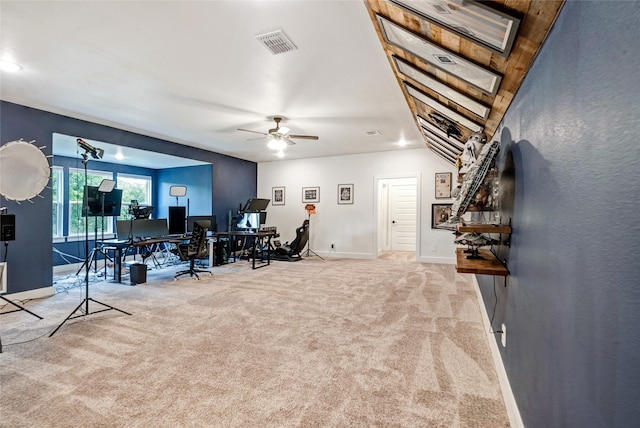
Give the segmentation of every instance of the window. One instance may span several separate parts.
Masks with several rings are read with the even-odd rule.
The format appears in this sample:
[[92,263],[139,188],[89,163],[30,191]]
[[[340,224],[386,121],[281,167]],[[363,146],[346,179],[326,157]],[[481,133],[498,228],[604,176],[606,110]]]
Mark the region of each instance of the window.
[[129,208],[132,200],[136,200],[141,205],[152,205],[152,177],[148,176],[144,176],[127,174],[117,174],[117,187],[123,191],[122,202],[121,217],[128,218]]
[[64,204],[64,181],[63,168],[59,167],[52,167],[51,170],[52,204],[52,238],[59,238],[63,236]]
[[[69,181],[68,185],[69,193],[69,228],[68,236],[77,236],[85,234],[85,226],[86,218],[82,216],[82,208],[85,180],[84,169],[69,168]],[[103,179],[113,179],[113,173],[103,171],[87,170],[87,186],[99,186]],[[89,231],[98,234],[102,234],[102,222],[100,217],[88,217]],[[113,233],[113,221],[109,218],[105,218],[104,225],[104,234]]]

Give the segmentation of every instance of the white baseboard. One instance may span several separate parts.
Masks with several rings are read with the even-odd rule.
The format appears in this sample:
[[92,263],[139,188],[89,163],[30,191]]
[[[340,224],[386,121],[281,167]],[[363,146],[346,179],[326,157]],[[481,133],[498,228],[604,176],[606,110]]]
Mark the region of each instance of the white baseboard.
[[420,256],[422,257],[417,257],[416,261],[423,263],[445,264],[455,264],[457,260],[453,257],[430,257]]
[[[330,251],[325,251],[323,252],[317,252],[317,254],[324,258],[338,258],[359,259],[375,259],[374,255],[369,253],[350,253]],[[306,254],[306,250],[300,253],[303,255]]]
[[5,298],[12,301],[19,301],[49,297],[54,295],[55,291],[53,286],[46,286],[48,287],[39,288],[11,294],[4,295]]
[[498,377],[510,424],[512,428],[524,428],[520,413],[511,387],[497,343],[495,336],[490,325],[490,321],[482,295],[480,291],[476,276],[473,274],[473,284],[477,295],[485,329]]

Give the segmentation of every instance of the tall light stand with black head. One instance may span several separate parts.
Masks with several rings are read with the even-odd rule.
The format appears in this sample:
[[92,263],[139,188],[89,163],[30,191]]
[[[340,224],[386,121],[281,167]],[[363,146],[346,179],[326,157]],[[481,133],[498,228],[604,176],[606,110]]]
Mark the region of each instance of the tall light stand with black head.
[[304,209],[308,212],[307,213],[309,232],[309,238],[307,241],[307,249],[303,255],[306,257],[315,256],[323,260],[324,260],[324,258],[317,254],[317,253],[310,249],[311,236],[310,232],[311,222],[310,223],[311,214],[315,214],[316,213],[315,209],[315,205],[311,204],[307,204]]
[[[85,297],[81,302],[49,336],[50,337],[54,335],[68,320],[110,310],[115,310],[130,316],[131,314],[122,310],[98,301],[89,297],[89,276],[90,264],[88,260],[89,254],[88,234],[89,220],[88,214],[85,218],[85,255],[87,259],[85,263]],[[89,145],[78,137],[77,141],[79,146],[86,151],[82,154],[84,167],[85,183],[85,190],[88,185],[88,175],[87,171],[88,153],[90,153],[94,159],[101,159],[104,151],[93,147]],[[89,309],[89,301],[102,305],[105,309],[101,309],[91,312]],[[81,314],[75,315],[79,310]]]
[[[0,208],[0,238],[4,243],[5,250],[4,251],[4,258],[2,263],[0,263],[0,285],[4,285],[3,281],[5,281],[7,273],[6,272],[8,248],[9,240],[15,240],[15,215],[6,213],[6,208]],[[24,311],[42,320],[43,318],[20,305],[6,298],[0,293],[0,298],[17,309],[2,312],[1,314],[6,314],[20,311]],[[4,292],[6,291],[4,287],[0,286],[0,292]],[[0,353],[2,353],[2,342],[0,337]]]
[[[104,228],[105,206],[105,194],[110,193],[114,190],[116,182],[111,179],[103,179],[97,189],[95,189],[100,197],[100,208],[99,213],[95,213],[95,207],[93,207],[93,202],[89,202],[91,198],[89,196],[89,187],[85,185],[85,194],[87,206],[83,206],[83,216],[89,217],[99,215],[101,219],[101,243],[104,243]],[[106,261],[113,262],[113,261],[105,251],[103,251],[103,246],[98,244],[98,235],[97,233],[98,225],[97,220],[94,224],[94,246],[89,257],[85,260],[76,273],[77,276],[86,264],[94,264],[93,272],[98,273],[98,256],[101,255],[105,261],[105,277],[106,275]],[[118,214],[110,211],[109,215]]]

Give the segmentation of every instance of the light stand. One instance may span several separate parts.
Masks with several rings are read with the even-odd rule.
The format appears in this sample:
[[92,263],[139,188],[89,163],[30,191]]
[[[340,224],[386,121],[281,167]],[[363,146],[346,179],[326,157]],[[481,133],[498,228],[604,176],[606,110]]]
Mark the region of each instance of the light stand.
[[[20,305],[6,298],[2,295],[0,295],[0,299],[1,299],[10,304],[16,307],[17,309],[2,312],[1,314],[6,314],[20,311],[24,311],[40,319],[44,318],[34,313]],[[6,276],[6,262],[8,247],[8,240],[4,240],[5,249],[4,262],[0,266],[0,282],[5,274]],[[3,351],[1,337],[0,340],[0,353],[4,352]],[[5,214],[1,211],[0,211],[0,216]]]
[[[112,261],[110,257],[102,250],[102,247],[98,247],[97,242],[97,222],[94,222],[94,247],[91,252],[90,256],[80,267],[76,273],[77,276],[84,266],[85,263],[88,263],[90,267],[93,262],[94,266],[94,272],[98,273],[97,263],[98,265],[98,254],[102,254],[105,261],[105,278],[106,276],[106,265],[107,261]],[[100,195],[101,203],[101,209],[100,213],[101,219],[101,243],[104,243],[104,206],[105,194],[111,192],[115,186],[115,181],[110,179],[103,179],[97,190]],[[87,218],[89,215],[89,210],[87,210]]]
[[[110,310],[116,310],[130,316],[131,314],[122,310],[98,301],[89,297],[89,272],[90,268],[89,263],[89,251],[88,236],[89,218],[88,214],[85,218],[85,254],[87,258],[85,262],[85,298],[49,336],[52,337],[68,320],[93,314]],[[97,159],[102,158],[103,150],[93,148],[78,137],[78,144],[86,151],[82,155],[83,159],[85,180],[85,190],[88,185],[88,178],[87,168],[88,158],[87,153],[91,153],[94,158]],[[89,307],[89,301],[92,301],[106,308],[90,312]],[[80,310],[80,315],[73,315]],[[84,306],[84,310],[80,309]],[[104,200],[104,192],[103,195],[103,202]]]
[[310,234],[311,230],[310,231],[311,225],[310,219],[311,214],[316,214],[315,205],[311,204],[306,204],[305,208],[307,212],[308,225],[309,229],[309,237],[307,241],[307,249],[305,253],[304,254],[305,257],[309,257],[313,255],[323,260],[324,260],[324,258],[317,254],[317,253],[310,249],[311,233]]

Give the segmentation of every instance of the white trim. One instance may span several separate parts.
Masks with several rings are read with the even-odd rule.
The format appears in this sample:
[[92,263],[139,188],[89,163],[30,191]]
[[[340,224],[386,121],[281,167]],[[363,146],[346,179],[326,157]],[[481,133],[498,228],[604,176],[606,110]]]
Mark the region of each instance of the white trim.
[[447,264],[452,265],[456,263],[456,259],[451,257],[429,257],[424,256],[420,257],[417,257],[416,261],[420,263]]
[[524,428],[517,404],[515,400],[498,346],[494,335],[491,331],[491,326],[489,322],[489,318],[477,280],[476,275],[473,275],[472,281],[476,292],[483,320],[485,330],[494,362],[497,374],[510,423],[511,428]]
[[380,190],[379,192],[381,180],[401,179],[406,178],[415,180],[416,184],[416,242],[415,255],[421,254],[421,232],[422,228],[421,224],[422,218],[422,214],[421,210],[422,204],[422,172],[417,172],[380,174],[373,177],[374,181],[373,186],[374,190],[373,207],[373,223],[376,228],[373,241],[373,250],[371,254],[379,256],[385,249],[380,249],[378,245],[380,237],[379,218]]
[[26,291],[10,294],[3,295],[6,299],[20,301],[32,299],[38,299],[53,296],[55,293],[54,287],[52,286],[45,287]]

